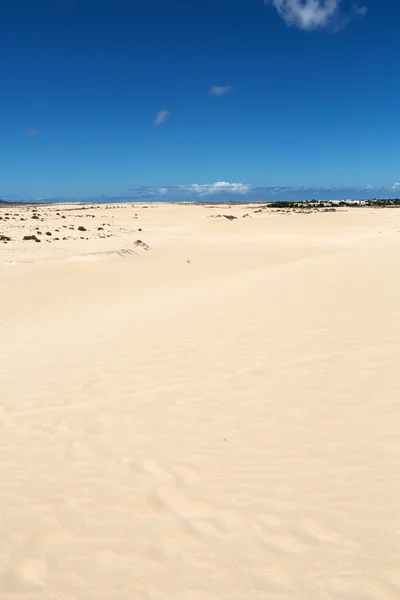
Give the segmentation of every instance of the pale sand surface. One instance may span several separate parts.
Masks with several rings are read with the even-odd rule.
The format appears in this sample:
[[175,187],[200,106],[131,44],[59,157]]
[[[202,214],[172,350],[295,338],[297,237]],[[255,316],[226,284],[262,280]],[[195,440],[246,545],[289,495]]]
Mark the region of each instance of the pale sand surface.
[[[226,207],[159,205],[114,205],[89,208],[63,205],[37,208],[39,219],[32,219],[33,207],[0,207],[0,232],[13,240],[0,246],[0,598],[37,600],[108,599],[123,600],[399,600],[400,589],[400,209],[353,208],[333,213],[275,215],[251,206]],[[39,226],[42,242],[21,241],[23,236],[34,233]],[[218,214],[233,214],[239,219],[209,218]],[[133,244],[140,238],[149,248]]]

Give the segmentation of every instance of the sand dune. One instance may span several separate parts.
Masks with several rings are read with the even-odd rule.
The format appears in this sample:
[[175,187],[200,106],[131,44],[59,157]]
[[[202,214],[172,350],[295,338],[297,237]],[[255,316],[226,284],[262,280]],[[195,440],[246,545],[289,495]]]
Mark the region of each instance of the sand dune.
[[[159,205],[109,205],[89,207],[60,205],[37,207],[0,207],[0,233],[11,240],[0,244],[0,385],[0,598],[47,600],[98,599],[133,600],[361,600],[397,600],[400,596],[399,464],[400,316],[400,210],[357,208],[328,213],[282,214],[252,206],[231,207]],[[25,235],[35,235],[43,241],[23,240]]]

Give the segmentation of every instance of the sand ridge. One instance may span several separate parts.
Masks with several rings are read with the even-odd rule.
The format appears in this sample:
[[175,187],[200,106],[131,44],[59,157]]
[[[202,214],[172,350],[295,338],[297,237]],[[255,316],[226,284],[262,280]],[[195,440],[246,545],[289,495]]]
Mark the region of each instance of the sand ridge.
[[[261,210],[256,206],[185,206],[133,205],[1,207],[0,216],[13,212],[14,218],[0,221],[0,233],[12,239],[0,245],[0,364],[2,392],[0,418],[0,598],[158,600],[372,599],[393,600],[400,595],[398,445],[400,365],[400,212],[396,209],[358,208],[306,214]],[[22,240],[38,228],[53,241]],[[61,238],[61,229],[72,233]]]

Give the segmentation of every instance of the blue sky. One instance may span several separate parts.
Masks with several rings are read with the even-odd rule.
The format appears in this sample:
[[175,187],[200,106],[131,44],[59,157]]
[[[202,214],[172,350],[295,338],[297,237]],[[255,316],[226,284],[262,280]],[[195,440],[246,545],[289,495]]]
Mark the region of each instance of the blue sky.
[[186,200],[390,197],[400,196],[400,2],[393,0],[154,0],[2,0],[0,5],[1,93],[0,198],[12,200],[53,199],[122,199]]

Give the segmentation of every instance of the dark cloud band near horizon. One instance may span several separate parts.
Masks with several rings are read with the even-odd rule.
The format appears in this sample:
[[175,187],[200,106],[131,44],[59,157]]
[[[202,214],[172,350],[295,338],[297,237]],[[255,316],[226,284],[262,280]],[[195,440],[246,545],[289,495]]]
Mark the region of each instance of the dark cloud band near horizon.
[[370,185],[355,187],[347,187],[323,186],[319,187],[305,186],[254,186],[237,183],[218,182],[213,184],[174,185],[161,187],[147,186],[141,186],[120,194],[105,194],[97,196],[83,197],[62,197],[58,196],[48,197],[20,198],[7,196],[9,201],[62,202],[74,201],[99,203],[114,202],[223,202],[231,201],[246,202],[312,200],[365,200],[377,198],[384,198],[391,199],[400,197],[400,180],[391,185]]

